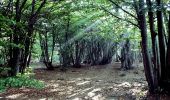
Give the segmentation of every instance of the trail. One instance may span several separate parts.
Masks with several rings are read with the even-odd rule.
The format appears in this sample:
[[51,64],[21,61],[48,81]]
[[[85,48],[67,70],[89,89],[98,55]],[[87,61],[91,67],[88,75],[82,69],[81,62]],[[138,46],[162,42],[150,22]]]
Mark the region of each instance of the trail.
[[147,87],[142,67],[136,67],[135,69],[127,71],[122,71],[118,68],[120,68],[120,63],[116,63],[112,64],[96,66],[85,66],[81,68],[71,68],[66,71],[67,72],[61,72],[58,68],[53,71],[49,71],[41,69],[36,69],[35,71],[36,75],[35,76],[36,78],[45,82],[46,86],[45,88],[41,90],[29,89],[9,89],[6,94],[2,94],[6,96],[4,98],[21,100],[26,99],[36,100],[39,99],[46,100],[44,99],[61,100],[130,100],[143,99],[143,97],[146,93],[147,89],[146,87]]

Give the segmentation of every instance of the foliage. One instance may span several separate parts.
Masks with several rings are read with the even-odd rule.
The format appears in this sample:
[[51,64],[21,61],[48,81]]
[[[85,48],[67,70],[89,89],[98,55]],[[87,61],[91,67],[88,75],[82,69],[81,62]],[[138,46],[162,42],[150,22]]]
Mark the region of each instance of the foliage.
[[[170,51],[170,37],[168,42],[167,38],[169,29],[168,20],[170,24],[170,18],[167,16],[169,13],[166,8],[159,6],[161,5],[156,5],[159,0],[147,0],[146,4],[144,0],[13,0],[5,1],[0,5],[0,43],[0,63],[2,67],[8,65],[11,69],[11,77],[2,80],[2,86],[8,87],[35,87],[36,80],[32,79],[33,73],[31,69],[27,69],[32,59],[37,59],[44,62],[48,69],[54,69],[53,67],[54,62],[60,62],[63,68],[69,66],[80,66],[83,62],[87,62],[92,65],[99,64],[105,64],[111,62],[113,56],[116,52],[120,52],[126,39],[136,43],[132,43],[133,49],[137,50],[140,54],[139,45],[145,46],[141,48],[143,52],[143,58],[148,59],[148,63],[144,62],[146,74],[151,73],[156,74],[151,76],[156,76],[152,81],[157,83],[157,76],[161,77],[164,75],[164,70],[168,68],[170,74],[170,67],[163,69],[157,65],[163,66],[170,65],[169,61],[170,57],[166,52]],[[147,29],[150,29],[151,36],[147,35]],[[160,72],[153,73],[156,69],[161,69]],[[156,28],[156,21],[161,26]],[[167,0],[162,3],[168,4]],[[152,3],[148,7],[149,1]],[[161,17],[159,21],[155,19]],[[155,36],[151,34],[155,32]],[[125,51],[128,49],[125,46]],[[3,67],[0,71],[5,69]],[[166,46],[160,47],[165,44]],[[140,32],[146,32],[139,34]],[[162,42],[160,40],[162,36]],[[153,61],[151,56],[153,56]],[[148,12],[148,14],[144,13]],[[165,31],[165,33],[161,32]],[[155,68],[151,67],[155,66]]]
[[0,73],[4,71],[10,71],[11,69],[7,67],[0,67]]
[[17,76],[4,78],[0,78],[0,92],[6,92],[4,91],[8,88],[22,88],[20,87],[32,88],[41,89],[45,86],[43,82],[35,79],[33,77],[34,74],[31,68],[28,68],[26,69],[24,74],[18,73]]

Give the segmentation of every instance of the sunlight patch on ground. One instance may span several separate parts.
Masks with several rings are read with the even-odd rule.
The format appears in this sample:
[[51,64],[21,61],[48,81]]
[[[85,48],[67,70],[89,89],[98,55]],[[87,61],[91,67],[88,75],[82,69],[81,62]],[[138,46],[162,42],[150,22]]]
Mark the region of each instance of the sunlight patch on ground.
[[65,91],[61,91],[63,92],[59,92],[59,95],[65,95]]
[[53,84],[55,83],[49,83],[51,84],[47,84],[46,87],[52,86],[57,88],[58,86],[59,88],[59,84],[57,83]]
[[76,84],[78,85],[84,85],[90,83],[90,81],[86,81],[82,82]]
[[144,86],[144,84],[139,83],[135,82],[134,81],[133,86],[137,87]]
[[103,100],[105,98],[100,94],[97,95],[93,97],[92,96],[92,100]]
[[132,85],[128,82],[123,82],[123,83],[118,85],[118,87],[131,87]]
[[77,97],[73,99],[71,100],[82,100],[82,99]]
[[31,89],[26,89],[26,88],[22,90],[25,92],[29,92],[30,90]]
[[97,88],[95,89],[94,89],[86,95],[90,96],[88,97],[93,97],[97,94],[95,93],[98,92],[102,90],[101,88]]
[[15,99],[23,95],[23,93],[18,93],[20,94],[15,94],[7,96],[6,98],[11,99]]
[[131,95],[135,95],[140,93],[141,91],[142,90],[135,88],[137,89],[134,88],[132,89],[130,89],[129,92],[133,94]]
[[38,99],[41,100],[47,100],[47,98],[41,98],[43,99]]
[[58,89],[50,89],[50,92],[54,92],[59,91]]
[[75,91],[77,92],[73,94],[69,96],[67,97],[70,98],[71,98],[77,95],[79,95],[85,93],[85,92],[90,90],[94,87],[90,87],[90,88],[83,89],[82,91],[82,89]]

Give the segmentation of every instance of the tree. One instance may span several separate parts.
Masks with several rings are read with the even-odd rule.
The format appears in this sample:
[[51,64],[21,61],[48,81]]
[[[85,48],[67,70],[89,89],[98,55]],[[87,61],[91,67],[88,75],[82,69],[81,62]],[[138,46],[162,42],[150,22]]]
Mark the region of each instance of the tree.
[[[164,3],[160,0],[153,1],[149,0],[145,3],[144,0],[133,0],[133,5],[129,5],[132,3],[128,3],[130,4],[128,5],[133,7],[135,12],[136,12],[136,16],[129,11],[124,9],[124,6],[128,6],[126,5],[121,6],[121,3],[116,3],[116,1],[110,0],[109,0],[112,4],[116,6],[120,9],[125,13],[134,18],[138,23],[138,25],[134,24],[132,21],[128,20],[126,20],[105,9],[105,10],[113,16],[121,20],[123,20],[127,22],[132,24],[132,25],[136,26],[140,29],[142,41],[141,42],[142,52],[143,56],[143,60],[146,78],[148,83],[150,93],[156,93],[164,91],[169,92],[170,89],[169,88],[168,83],[169,85],[168,79],[169,81],[169,75],[166,73],[169,73],[169,55],[169,40],[166,39],[167,37],[168,31],[165,31],[166,27],[168,27],[166,23],[164,23],[163,19],[166,19],[167,21],[167,15],[166,17],[167,11],[166,13],[167,8],[163,5],[167,3],[165,0]],[[151,36],[150,34],[151,37],[148,36],[148,28],[150,30]],[[147,18],[149,18],[149,28],[147,25]],[[155,7],[154,3],[156,3],[156,13],[153,8]],[[155,19],[157,23],[157,27],[155,27],[156,25],[154,21]],[[148,12],[148,15],[146,17],[146,11]],[[151,48],[152,52],[153,53],[149,53]],[[151,40],[152,41],[151,43],[147,42]],[[149,45],[152,45],[152,48],[149,47]],[[145,5],[147,5],[147,10],[145,7]],[[156,20],[154,16],[156,16],[157,19]],[[124,3],[123,1],[122,4]],[[163,15],[164,13],[164,17]]]
[[[17,0],[11,0],[7,1],[3,1],[5,2],[2,4],[3,9],[1,13],[2,15],[2,17],[6,17],[6,20],[10,20],[12,23],[13,24],[7,24],[9,25],[8,28],[9,28],[11,33],[9,34],[5,34],[7,35],[6,38],[10,40],[8,41],[10,45],[9,48],[9,57],[8,64],[11,68],[11,73],[10,71],[11,76],[15,76],[18,72],[23,72],[27,65],[29,61],[29,57],[31,45],[32,37],[33,37],[34,27],[35,24],[38,19],[38,15],[39,15],[41,10],[45,4],[46,2],[46,0],[41,1],[37,1],[33,0],[32,1],[24,0],[23,1]],[[1,30],[5,29],[3,28],[5,27],[1,27]],[[29,9],[25,8],[28,7]],[[29,10],[30,9],[32,10]]]

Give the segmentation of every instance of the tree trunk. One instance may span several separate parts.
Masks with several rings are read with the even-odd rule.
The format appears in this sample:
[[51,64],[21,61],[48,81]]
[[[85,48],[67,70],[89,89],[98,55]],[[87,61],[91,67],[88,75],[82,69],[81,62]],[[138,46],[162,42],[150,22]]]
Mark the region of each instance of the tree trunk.
[[47,32],[44,33],[44,38],[42,38],[41,34],[39,34],[40,42],[42,52],[43,62],[47,68],[49,70],[53,70],[54,68],[51,61],[50,62],[48,51],[48,41]]
[[[11,76],[17,76],[15,75],[19,72],[20,64],[19,59],[20,61],[20,55],[19,57],[20,53],[20,48],[18,47],[13,47],[13,51],[11,51],[12,56],[10,60],[9,64],[11,68]],[[12,42],[17,45],[20,43],[18,42],[20,42],[18,33],[20,33],[20,30],[18,26],[16,24],[14,27],[14,32],[13,41]],[[17,0],[15,4],[16,13],[15,17],[16,23],[19,23],[21,18],[21,12],[19,12],[20,10],[19,4],[19,0]]]
[[[170,31],[167,32],[169,32],[168,35],[168,39],[167,52],[166,59],[167,57],[166,61],[167,69],[167,73],[168,75],[167,76],[170,81]],[[169,19],[168,26],[170,30],[170,11],[169,13]]]
[[79,68],[81,67],[80,60],[80,51],[79,42],[77,41],[75,41],[75,62],[74,67]]
[[161,8],[161,0],[156,0],[157,2],[158,9],[157,12],[157,18],[158,32],[159,46],[160,53],[160,57],[161,71],[161,77],[160,81],[161,81],[160,85],[163,86],[163,82],[165,79],[167,75],[165,74],[167,74],[166,71],[166,57],[165,59],[166,55],[165,57],[166,52],[165,47],[166,46],[165,43],[165,39],[163,29],[163,24],[162,11],[160,10]]
[[158,57],[158,53],[157,48],[158,46],[156,41],[156,37],[157,33],[155,32],[154,21],[154,14],[152,10],[152,4],[151,0],[147,0],[147,4],[149,11],[148,10],[149,22],[151,35],[152,45],[152,49],[153,57],[152,61],[154,68],[153,66],[154,70],[153,73],[154,71],[154,84],[155,82],[154,87],[156,89],[158,89],[158,83],[160,82],[158,82],[160,79],[160,69],[159,71],[160,67],[159,68],[160,65]]
[[147,32],[146,22],[145,15],[145,11],[140,9],[144,9],[144,0],[139,0],[139,7],[137,4],[138,4],[136,1],[137,0],[134,0],[135,8],[137,13],[138,19],[139,29],[140,27],[142,40],[141,44],[142,48],[143,60],[145,73],[146,79],[148,83],[149,88],[149,92],[152,93],[154,92],[154,85],[152,68],[151,59],[148,51],[148,47]]
[[132,69],[133,60],[132,56],[132,52],[130,50],[130,42],[128,38],[125,42],[125,43],[121,51],[121,67],[123,70],[127,70]]

